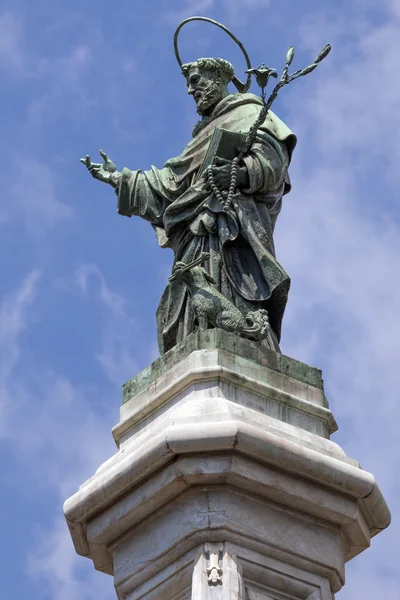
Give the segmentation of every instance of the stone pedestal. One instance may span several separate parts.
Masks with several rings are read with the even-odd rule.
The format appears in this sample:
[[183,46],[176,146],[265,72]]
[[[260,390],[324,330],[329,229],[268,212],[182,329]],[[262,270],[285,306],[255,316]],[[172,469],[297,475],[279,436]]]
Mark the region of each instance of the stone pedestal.
[[91,558],[96,569],[113,575],[118,598],[126,600],[329,600],[344,584],[344,564],[369,546],[371,537],[389,525],[390,514],[373,476],[365,471],[328,437],[337,428],[324,394],[320,371],[271,351],[260,351],[256,344],[218,330],[189,335],[186,344],[172,350],[124,386],[120,423],[112,430],[119,450],[65,504],[65,514],[77,553]]

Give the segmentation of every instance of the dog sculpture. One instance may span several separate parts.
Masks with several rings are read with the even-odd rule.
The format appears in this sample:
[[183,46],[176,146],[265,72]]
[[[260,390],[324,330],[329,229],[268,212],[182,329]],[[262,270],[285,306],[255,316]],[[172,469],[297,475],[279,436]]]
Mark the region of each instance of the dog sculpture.
[[267,337],[270,329],[267,310],[262,309],[251,311],[244,316],[236,306],[216,289],[214,280],[201,264],[210,257],[208,253],[202,253],[201,257],[188,264],[177,262],[174,267],[170,281],[179,281],[185,284],[191,297],[194,310],[198,320],[199,329],[204,330],[208,329],[209,325],[255,340],[261,340]]

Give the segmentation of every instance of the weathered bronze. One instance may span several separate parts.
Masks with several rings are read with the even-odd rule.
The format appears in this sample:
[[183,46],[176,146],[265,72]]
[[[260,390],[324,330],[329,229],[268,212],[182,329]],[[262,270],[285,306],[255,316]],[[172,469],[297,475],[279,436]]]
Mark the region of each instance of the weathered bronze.
[[229,300],[216,289],[214,280],[202,265],[210,257],[209,253],[203,252],[201,256],[187,265],[179,261],[175,263],[172,274],[168,281],[181,281],[186,285],[191,298],[199,330],[205,330],[212,326],[255,340],[264,340],[270,333],[270,329],[267,310],[259,309],[255,311],[250,311],[245,315]]
[[[92,163],[89,156],[81,160],[95,178],[113,186],[118,196],[118,213],[130,217],[136,215],[150,222],[154,228],[161,246],[173,248],[175,258],[173,271],[157,309],[157,322],[159,349],[163,353],[182,341],[186,335],[198,328],[221,328],[249,338],[278,351],[282,320],[290,284],[288,275],[276,260],[273,238],[274,225],[281,208],[282,198],[291,188],[288,169],[296,140],[295,136],[270,109],[281,87],[312,71],[331,50],[327,45],[310,66],[289,75],[288,70],[294,55],[293,47],[287,52],[285,69],[267,101],[265,88],[271,76],[277,77],[276,71],[264,65],[252,70],[247,53],[237,38],[221,24],[205,17],[193,17],[180,24],[175,35],[174,43],[176,56],[201,119],[193,129],[193,138],[178,157],[168,160],[162,169],[154,167],[148,171],[124,169],[120,172],[104,152],[100,151],[104,164]],[[182,26],[191,20],[203,20],[213,23],[228,33],[243,50],[248,68],[248,80],[244,84],[235,75],[233,65],[222,58],[203,58],[182,65],[178,49],[178,34]],[[247,92],[252,74],[261,88],[261,98]],[[231,81],[240,92],[231,94],[227,87]]]

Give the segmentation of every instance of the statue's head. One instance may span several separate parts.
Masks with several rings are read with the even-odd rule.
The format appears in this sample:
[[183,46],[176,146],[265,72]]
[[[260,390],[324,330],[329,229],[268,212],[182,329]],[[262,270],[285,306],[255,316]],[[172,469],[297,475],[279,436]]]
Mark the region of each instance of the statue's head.
[[223,59],[215,58],[201,58],[196,61],[182,65],[182,72],[187,81],[188,93],[193,96],[196,103],[197,111],[201,116],[205,116],[209,115],[220,100],[229,94],[227,86],[234,76],[234,69],[231,63]]

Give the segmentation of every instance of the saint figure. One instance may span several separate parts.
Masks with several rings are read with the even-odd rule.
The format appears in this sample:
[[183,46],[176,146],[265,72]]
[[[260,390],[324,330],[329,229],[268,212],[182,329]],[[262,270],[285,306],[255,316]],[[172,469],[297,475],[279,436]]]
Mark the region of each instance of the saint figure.
[[[272,335],[262,342],[278,352],[282,319],[287,300],[290,282],[288,275],[276,260],[273,235],[276,220],[281,208],[282,198],[291,189],[288,168],[297,139],[278,117],[269,111],[263,124],[259,127],[255,141],[239,163],[235,192],[228,210],[222,206],[212,189],[206,176],[200,174],[213,134],[217,128],[231,133],[246,134],[257,119],[263,106],[261,99],[250,93],[229,93],[228,85],[234,77],[234,67],[226,60],[215,58],[202,58],[182,66],[182,71],[186,79],[188,92],[193,98],[201,119],[194,128],[192,138],[179,156],[168,160],[162,169],[154,167],[147,171],[123,169],[120,173],[105,153],[101,153],[104,164],[92,163],[89,156],[82,160],[94,177],[114,187],[118,197],[118,213],[127,217],[138,216],[148,221],[154,227],[160,246],[172,248],[176,262],[189,264],[206,252],[209,258],[204,267],[213,280],[215,287],[244,314],[260,309],[267,310]],[[187,287],[178,281],[170,281],[166,287],[157,310],[157,325],[159,349],[162,354],[184,340],[186,336],[197,328],[198,324]],[[213,164],[213,180],[222,194],[230,187],[231,161],[217,154]]]

